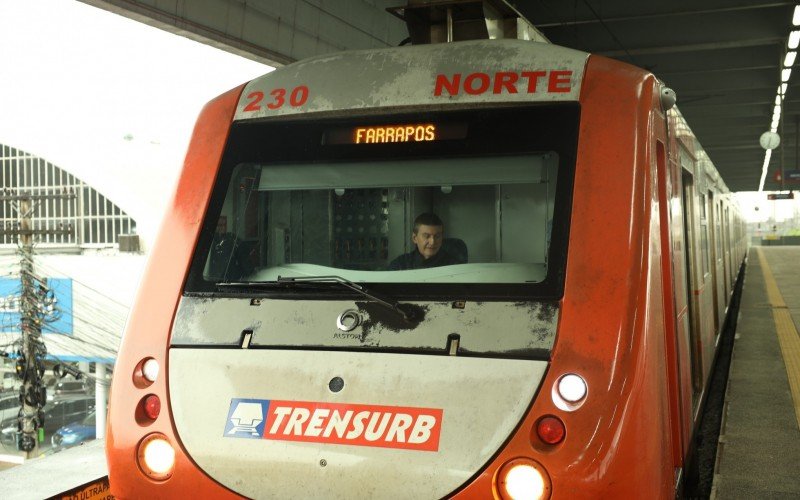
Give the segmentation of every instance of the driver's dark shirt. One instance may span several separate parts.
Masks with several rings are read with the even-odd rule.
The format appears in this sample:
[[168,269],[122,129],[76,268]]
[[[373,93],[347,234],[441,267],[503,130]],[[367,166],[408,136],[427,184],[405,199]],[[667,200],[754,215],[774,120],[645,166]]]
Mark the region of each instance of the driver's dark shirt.
[[399,256],[392,261],[389,266],[389,270],[406,270],[427,268],[451,265],[463,263],[442,248],[433,256],[427,259],[422,256],[416,248],[410,252]]

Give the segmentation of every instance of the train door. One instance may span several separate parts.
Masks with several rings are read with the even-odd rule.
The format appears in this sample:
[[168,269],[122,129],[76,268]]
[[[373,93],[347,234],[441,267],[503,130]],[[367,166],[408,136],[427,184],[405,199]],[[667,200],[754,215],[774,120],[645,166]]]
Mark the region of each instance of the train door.
[[[700,280],[696,247],[693,243],[697,240],[696,236],[695,217],[696,211],[694,178],[692,174],[684,168],[682,171],[683,189],[681,193],[682,197],[684,232],[686,236],[684,242],[684,253],[686,261],[686,288],[689,323],[689,334],[691,358],[692,398],[692,410],[695,415],[699,403],[702,386],[702,371],[697,303],[695,291]],[[685,158],[681,158],[683,164]]]
[[710,240],[709,243],[710,247],[709,249],[711,264],[710,268],[711,276],[712,291],[714,327],[715,336],[719,334],[720,330],[720,312],[718,307],[719,293],[718,286],[719,276],[717,264],[720,254],[718,223],[719,218],[716,205],[717,202],[712,191],[709,189],[707,198],[708,208],[707,212],[709,220],[708,223]]
[[722,231],[724,254],[723,258],[724,268],[725,301],[727,302],[732,289],[731,282],[730,249],[730,226],[728,216],[729,218],[729,208],[723,204],[722,213]]

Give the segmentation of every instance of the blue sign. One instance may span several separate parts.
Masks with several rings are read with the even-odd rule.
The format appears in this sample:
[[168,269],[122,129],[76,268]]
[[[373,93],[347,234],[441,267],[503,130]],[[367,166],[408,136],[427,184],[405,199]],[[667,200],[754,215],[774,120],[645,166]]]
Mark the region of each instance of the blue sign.
[[267,409],[269,408],[270,400],[232,398],[230,405],[227,419],[223,436],[228,437],[259,439],[262,437],[266,420]]
[[[45,315],[42,334],[54,333],[73,335],[73,297],[72,280],[68,278],[48,278],[45,285],[49,291],[41,299]],[[21,288],[21,283],[19,279],[0,278],[0,330],[5,331],[21,331],[21,306],[20,302]]]

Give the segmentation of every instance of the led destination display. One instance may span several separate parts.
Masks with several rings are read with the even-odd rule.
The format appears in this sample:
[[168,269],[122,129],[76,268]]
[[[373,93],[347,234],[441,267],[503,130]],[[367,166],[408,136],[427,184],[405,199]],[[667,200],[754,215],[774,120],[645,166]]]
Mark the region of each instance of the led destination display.
[[463,123],[411,123],[407,124],[379,125],[367,125],[332,129],[325,131],[323,143],[329,145],[352,144],[410,143],[415,142],[428,142],[444,140],[461,139],[466,138],[467,126]]

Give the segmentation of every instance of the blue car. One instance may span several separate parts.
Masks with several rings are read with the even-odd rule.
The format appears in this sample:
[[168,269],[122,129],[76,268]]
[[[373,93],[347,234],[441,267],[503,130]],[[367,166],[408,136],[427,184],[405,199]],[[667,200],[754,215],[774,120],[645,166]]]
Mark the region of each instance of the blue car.
[[83,420],[68,424],[58,429],[51,438],[53,449],[63,449],[78,445],[96,438],[96,411],[91,411]]

